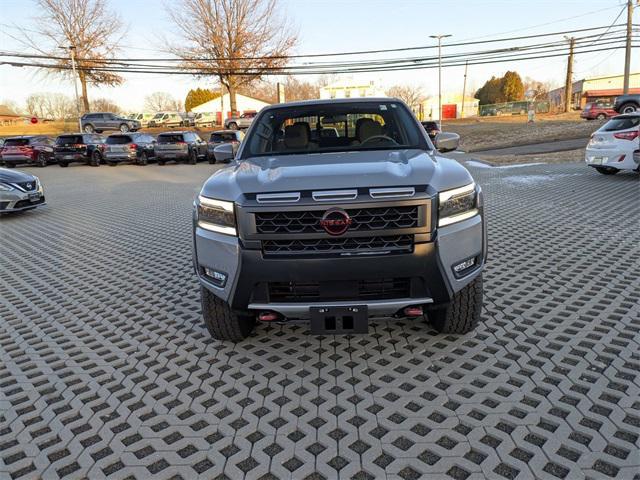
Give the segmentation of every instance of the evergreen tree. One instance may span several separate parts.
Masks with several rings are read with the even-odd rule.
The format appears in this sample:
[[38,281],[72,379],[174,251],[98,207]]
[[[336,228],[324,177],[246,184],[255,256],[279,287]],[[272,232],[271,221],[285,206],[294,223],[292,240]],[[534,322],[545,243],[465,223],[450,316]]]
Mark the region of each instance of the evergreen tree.
[[185,99],[185,110],[188,112],[192,110],[192,108],[207,102],[217,97],[213,90],[197,88],[189,90],[189,91]]

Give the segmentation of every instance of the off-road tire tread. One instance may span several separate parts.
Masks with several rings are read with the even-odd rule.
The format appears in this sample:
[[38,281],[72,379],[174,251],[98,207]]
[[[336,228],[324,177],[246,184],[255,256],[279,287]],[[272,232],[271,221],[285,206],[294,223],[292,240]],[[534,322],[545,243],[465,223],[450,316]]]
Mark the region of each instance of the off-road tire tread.
[[469,333],[477,327],[481,318],[481,314],[483,298],[483,284],[482,275],[480,275],[472,281],[460,291],[454,295],[452,301],[446,307],[433,309],[427,313],[432,326],[440,333],[463,334]]
[[255,319],[247,316],[238,315],[230,308],[228,304],[212,293],[205,288],[201,286],[201,299],[204,322],[211,335],[216,339],[224,341],[238,342],[247,338],[253,330],[255,323]]

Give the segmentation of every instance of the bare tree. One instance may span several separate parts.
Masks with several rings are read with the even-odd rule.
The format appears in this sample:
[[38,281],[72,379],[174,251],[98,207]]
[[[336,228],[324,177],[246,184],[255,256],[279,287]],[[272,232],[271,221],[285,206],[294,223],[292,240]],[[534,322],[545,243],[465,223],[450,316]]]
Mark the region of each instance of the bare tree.
[[277,15],[278,0],[183,0],[179,5],[176,1],[168,6],[168,12],[181,34],[184,45],[173,47],[172,51],[183,60],[183,66],[191,70],[202,70],[203,74],[215,76],[230,94],[231,111],[237,111],[236,92],[262,77],[266,71],[284,66],[287,62],[286,55],[291,51],[297,40],[296,34],[292,33],[286,21]]
[[42,54],[58,58],[57,64],[60,69],[52,71],[70,76],[71,60],[59,47],[73,47],[75,52],[77,71],[82,91],[82,104],[84,111],[89,111],[90,106],[87,90],[88,83],[113,86],[123,83],[123,77],[99,69],[105,66],[104,60],[113,58],[123,34],[123,23],[115,13],[108,10],[106,0],[37,0],[35,10],[41,13],[34,19],[43,38],[23,32],[23,37],[26,44]]
[[397,98],[403,101],[411,108],[417,108],[426,98],[423,93],[421,87],[414,85],[394,85],[386,91],[386,95]]
[[145,97],[144,103],[145,109],[151,112],[166,111],[180,111],[182,108],[182,103],[174,98],[172,95],[166,92],[155,92]]
[[531,92],[531,97],[537,100],[547,100],[549,91],[551,90],[551,86],[550,82],[543,82],[535,80],[530,77],[525,77],[524,82],[524,86],[525,92]]
[[[290,76],[283,82],[286,101],[291,101],[313,99],[319,98],[319,85],[316,83],[312,83]],[[277,103],[277,82],[265,80],[259,80],[240,90],[240,93],[260,99],[270,103]]]
[[109,99],[105,98],[98,98],[90,102],[91,111],[98,112],[102,112],[121,113],[122,111],[120,107],[114,102]]
[[76,113],[74,103],[71,98],[63,94],[59,93],[44,92],[32,94],[27,97],[26,104],[27,112],[31,115],[40,118],[48,118],[61,120],[72,116]]

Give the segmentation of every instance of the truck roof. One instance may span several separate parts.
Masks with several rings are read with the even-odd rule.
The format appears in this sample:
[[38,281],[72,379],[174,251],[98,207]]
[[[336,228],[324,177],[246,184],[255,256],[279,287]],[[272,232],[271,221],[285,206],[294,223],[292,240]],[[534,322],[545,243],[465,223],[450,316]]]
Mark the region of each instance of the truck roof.
[[391,97],[358,97],[354,98],[326,99],[318,99],[297,101],[270,105],[264,108],[264,110],[269,110],[277,108],[284,108],[302,106],[336,104],[364,103],[375,102],[386,102],[393,101],[402,103],[402,101],[397,98]]

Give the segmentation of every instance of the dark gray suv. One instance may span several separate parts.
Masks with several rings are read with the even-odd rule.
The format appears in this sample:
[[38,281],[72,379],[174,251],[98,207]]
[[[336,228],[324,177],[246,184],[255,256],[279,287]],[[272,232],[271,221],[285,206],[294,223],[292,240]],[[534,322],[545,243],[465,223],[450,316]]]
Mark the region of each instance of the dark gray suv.
[[123,133],[134,132],[141,128],[141,124],[139,121],[130,119],[107,112],[101,112],[99,113],[86,113],[81,118],[81,122],[82,130],[86,133],[100,133],[104,131],[111,130],[119,131]]

